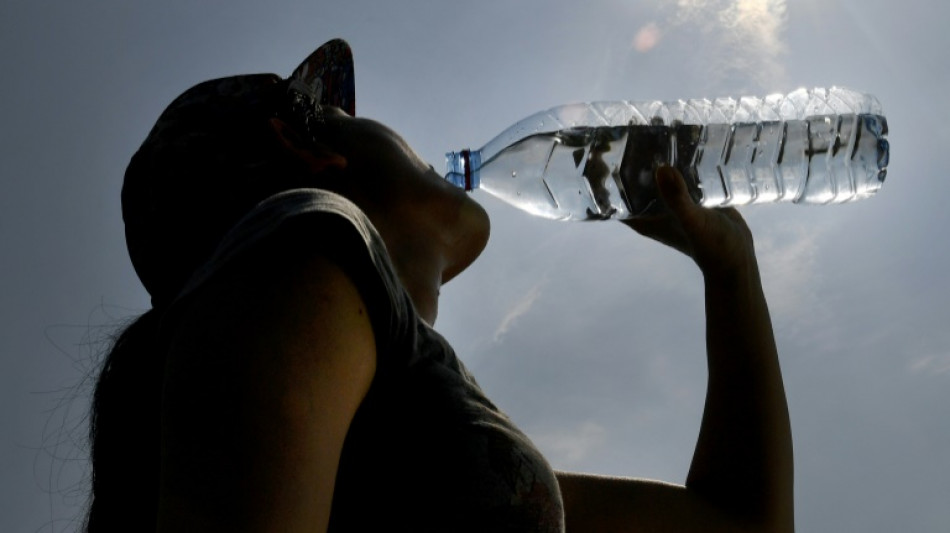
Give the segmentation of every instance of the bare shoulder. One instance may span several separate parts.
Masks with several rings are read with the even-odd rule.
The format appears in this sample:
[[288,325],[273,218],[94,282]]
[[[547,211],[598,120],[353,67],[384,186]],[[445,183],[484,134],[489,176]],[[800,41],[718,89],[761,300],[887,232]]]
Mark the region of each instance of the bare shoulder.
[[224,269],[188,302],[178,318],[170,349],[171,357],[170,374],[174,374],[176,361],[190,367],[204,361],[216,365],[226,361],[231,364],[254,364],[254,358],[266,356],[266,364],[277,372],[288,368],[274,363],[294,366],[316,364],[349,367],[354,377],[363,372],[363,381],[371,377],[375,362],[375,342],[367,308],[355,284],[339,265],[322,254],[290,247],[281,239],[258,246],[245,258],[235,261]]
[[199,292],[181,313],[180,324],[170,346],[163,403],[162,438],[163,467],[160,512],[161,530],[188,530],[192,526],[248,531],[271,528],[290,531],[327,522],[337,466],[347,430],[374,377],[376,361],[375,341],[368,313],[357,287],[340,266],[322,255],[266,245],[250,259],[231,266]]

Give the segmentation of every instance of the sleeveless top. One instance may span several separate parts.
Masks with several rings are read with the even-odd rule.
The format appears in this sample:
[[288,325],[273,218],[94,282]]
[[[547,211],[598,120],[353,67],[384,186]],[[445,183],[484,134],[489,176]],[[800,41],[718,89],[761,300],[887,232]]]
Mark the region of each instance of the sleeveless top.
[[397,276],[382,241],[366,216],[353,203],[334,193],[316,189],[298,189],[281,193],[262,202],[231,230],[210,260],[196,272],[178,298],[178,302],[199,288],[226,264],[276,232],[293,232],[293,240],[322,251],[344,269],[360,291],[371,318],[377,345],[377,371],[366,397],[357,412],[345,440],[335,486],[329,531],[493,532],[562,532],[564,528],[562,500],[553,470],[528,438],[486,397],[446,340],[421,319]]

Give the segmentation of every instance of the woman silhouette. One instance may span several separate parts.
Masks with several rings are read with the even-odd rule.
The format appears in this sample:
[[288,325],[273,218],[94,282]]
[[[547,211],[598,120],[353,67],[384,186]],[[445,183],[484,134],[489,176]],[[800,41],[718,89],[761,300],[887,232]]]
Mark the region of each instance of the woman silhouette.
[[546,531],[783,531],[792,530],[792,466],[789,424],[778,360],[749,230],[735,210],[709,210],[693,204],[675,170],[661,168],[656,177],[667,214],[630,221],[631,228],[692,256],[705,278],[707,308],[709,389],[699,438],[686,485],[554,472],[528,438],[486,397],[448,344],[434,329],[440,288],[475,260],[487,242],[490,224],[484,210],[425,164],[395,132],[377,122],[354,116],[352,61],[348,46],[338,39],[321,47],[288,79],[266,74],[210,80],[187,90],[166,109],[128,167],[122,197],[128,250],[154,306],[121,333],[102,367],[92,411],[93,496],[86,531]]

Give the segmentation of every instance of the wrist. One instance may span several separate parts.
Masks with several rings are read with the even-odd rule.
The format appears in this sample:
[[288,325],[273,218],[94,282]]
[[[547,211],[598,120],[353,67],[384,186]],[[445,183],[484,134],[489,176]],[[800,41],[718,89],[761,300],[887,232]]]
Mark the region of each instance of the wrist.
[[707,286],[712,286],[735,289],[750,282],[756,284],[760,283],[758,264],[753,250],[749,250],[741,254],[737,254],[728,261],[719,260],[715,261],[697,262]]

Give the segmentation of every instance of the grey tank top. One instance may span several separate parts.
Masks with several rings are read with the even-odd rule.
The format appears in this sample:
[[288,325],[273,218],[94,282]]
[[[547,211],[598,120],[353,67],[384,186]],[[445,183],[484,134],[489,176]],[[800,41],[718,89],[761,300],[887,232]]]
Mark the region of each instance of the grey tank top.
[[339,195],[318,189],[297,189],[278,194],[261,203],[232,229],[213,256],[191,279],[178,301],[197,290],[222,267],[267,238],[281,232],[282,242],[296,242],[322,252],[342,266],[357,286],[370,312],[377,345],[377,372],[366,398],[357,412],[344,443],[335,488],[329,531],[338,532],[408,531],[419,532],[563,532],[564,526],[562,500],[553,470],[528,438],[487,398],[445,339],[420,319],[396,275],[383,242],[366,216],[353,204]]

